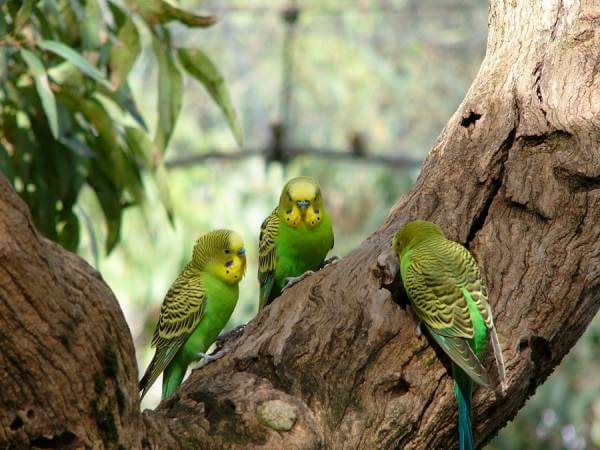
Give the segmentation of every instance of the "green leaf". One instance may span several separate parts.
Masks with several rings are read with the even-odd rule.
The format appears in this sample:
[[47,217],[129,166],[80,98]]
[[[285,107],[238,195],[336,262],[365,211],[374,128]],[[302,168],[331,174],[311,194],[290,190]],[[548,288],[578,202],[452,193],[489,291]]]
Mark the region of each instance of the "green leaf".
[[154,172],[154,177],[158,190],[161,201],[166,210],[169,221],[172,226],[174,223],[173,206],[168,179],[168,175],[161,155],[156,162],[156,168]]
[[104,85],[109,86],[111,85],[104,76],[102,72],[76,51],[63,43],[52,40],[42,40],[37,42],[37,46],[45,50],[49,51],[58,55],[69,61],[79,68],[82,72]]
[[143,128],[147,130],[147,126],[140,112],[137,107],[130,88],[126,81],[118,90],[114,91],[103,86],[99,86],[98,92],[103,95],[109,98],[120,107],[123,112],[129,113],[134,120]]
[[127,19],[126,13],[122,10],[120,6],[116,4],[113,0],[108,0],[108,6],[112,14],[115,25],[117,30],[121,28],[124,24]]
[[98,0],[87,0],[85,5],[84,16],[82,27],[83,48],[87,50],[93,50],[99,48],[103,43],[103,34],[105,37],[104,24],[102,16],[102,12],[97,1]]
[[216,23],[218,20],[216,16],[202,16],[191,13],[178,8],[166,2],[162,1],[162,13],[161,17],[164,17],[164,21],[176,20],[190,27],[209,27]]
[[124,82],[138,57],[141,49],[139,35],[138,31],[133,20],[127,18],[126,22],[120,29],[117,38],[118,39],[112,46],[109,66],[111,74],[111,82],[114,89],[118,89]]
[[125,126],[126,140],[132,152],[136,157],[138,161],[148,168],[153,168],[153,155],[160,152],[154,150],[154,145],[146,132],[137,127],[129,126]]
[[214,16],[203,16],[194,14],[176,7],[162,0],[127,0],[126,3],[134,10],[138,11],[145,21],[151,24],[159,23],[164,24],[173,21],[178,21],[189,27],[208,27],[216,23],[218,19]]
[[90,185],[93,189],[103,211],[107,228],[106,247],[107,255],[111,252],[120,239],[120,235],[122,216],[122,207],[121,194],[104,174],[100,171],[96,170],[91,170],[88,180]]
[[51,131],[54,138],[57,139],[59,135],[59,128],[56,103],[54,95],[50,87],[47,74],[42,62],[35,54],[25,49],[21,49],[20,53],[30,70],[35,81],[36,89],[40,98],[43,109],[48,119],[48,123]]
[[11,183],[14,183],[15,175],[15,171],[13,165],[13,161],[4,145],[0,142],[0,171],[9,179]]
[[158,60],[159,67],[158,94],[158,123],[154,140],[155,143],[163,153],[167,146],[175,126],[182,104],[183,85],[182,76],[174,62],[169,49],[164,47],[154,35],[153,40],[154,51]]
[[243,146],[243,138],[240,124],[223,77],[216,66],[202,50],[198,49],[179,49],[178,54],[180,62],[186,71],[204,85],[211,96],[221,109],[224,114],[238,145]]
[[16,34],[20,30],[30,17],[35,0],[24,0],[22,5],[17,14],[15,21],[14,28],[13,32]]
[[125,127],[127,141],[131,150],[145,166],[151,168],[151,174],[157,187],[161,201],[167,213],[168,218],[173,226],[174,221],[173,206],[169,185],[167,173],[161,153],[151,141],[148,135],[142,130],[136,127],[130,127]]
[[72,252],[76,252],[78,247],[80,235],[79,232],[80,229],[79,224],[79,220],[72,210],[66,212],[65,217],[63,222],[59,222],[58,233],[58,239],[60,244],[66,249]]

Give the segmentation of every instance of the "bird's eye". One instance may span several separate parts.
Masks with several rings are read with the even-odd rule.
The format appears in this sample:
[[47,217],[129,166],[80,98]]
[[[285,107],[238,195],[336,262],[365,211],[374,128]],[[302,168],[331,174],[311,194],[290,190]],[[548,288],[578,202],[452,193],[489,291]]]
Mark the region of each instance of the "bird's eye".
[[225,267],[227,267],[227,268],[232,266],[234,262],[233,260],[229,260],[225,263]]
[[224,250],[225,254],[230,254],[230,250],[228,249],[226,249]]

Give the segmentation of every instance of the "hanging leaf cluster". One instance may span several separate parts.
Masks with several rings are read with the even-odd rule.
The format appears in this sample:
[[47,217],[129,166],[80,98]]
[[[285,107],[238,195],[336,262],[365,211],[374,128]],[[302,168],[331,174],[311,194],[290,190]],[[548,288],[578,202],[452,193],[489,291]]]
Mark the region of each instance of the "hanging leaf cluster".
[[[224,81],[216,66],[201,49],[173,47],[168,23],[177,22],[188,27],[208,27],[216,22],[216,17],[193,14],[161,0],[25,0],[0,2],[0,168],[29,206],[36,225],[45,235],[71,250],[77,250],[80,229],[79,218],[74,210],[81,188],[86,185],[94,191],[104,214],[106,226],[106,248],[109,253],[119,241],[122,217],[125,208],[143,203],[145,194],[141,172],[147,171],[156,184],[164,207],[172,222],[173,214],[163,157],[181,109],[183,92],[183,72],[187,73],[203,84],[223,113],[237,141],[241,145],[241,129]],[[158,122],[151,133],[135,103],[128,81],[128,76],[141,52],[140,32],[150,35],[158,69]]]

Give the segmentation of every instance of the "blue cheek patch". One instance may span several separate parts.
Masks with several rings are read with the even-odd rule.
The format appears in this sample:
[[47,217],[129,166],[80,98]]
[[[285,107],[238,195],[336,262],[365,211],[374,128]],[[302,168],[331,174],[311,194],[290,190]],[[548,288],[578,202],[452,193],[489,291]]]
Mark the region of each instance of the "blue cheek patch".
[[229,268],[230,267],[233,265],[234,261],[233,260],[229,260],[225,263],[225,267]]
[[314,208],[313,210],[315,214],[319,214],[319,212],[320,212],[318,208]]

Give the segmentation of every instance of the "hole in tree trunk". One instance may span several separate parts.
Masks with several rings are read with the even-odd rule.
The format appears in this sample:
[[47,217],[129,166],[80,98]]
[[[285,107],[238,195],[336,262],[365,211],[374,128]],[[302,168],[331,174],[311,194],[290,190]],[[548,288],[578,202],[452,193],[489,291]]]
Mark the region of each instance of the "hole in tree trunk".
[[11,422],[10,427],[11,430],[16,430],[22,427],[24,424],[23,420],[18,416]]
[[467,117],[463,117],[461,121],[461,126],[467,128],[471,125],[475,124],[476,121],[480,119],[483,116],[473,111],[471,111]]
[[67,448],[75,443],[76,439],[76,435],[68,431],[66,431],[54,437],[46,438],[48,437],[41,436],[31,441],[32,447],[45,448]]

